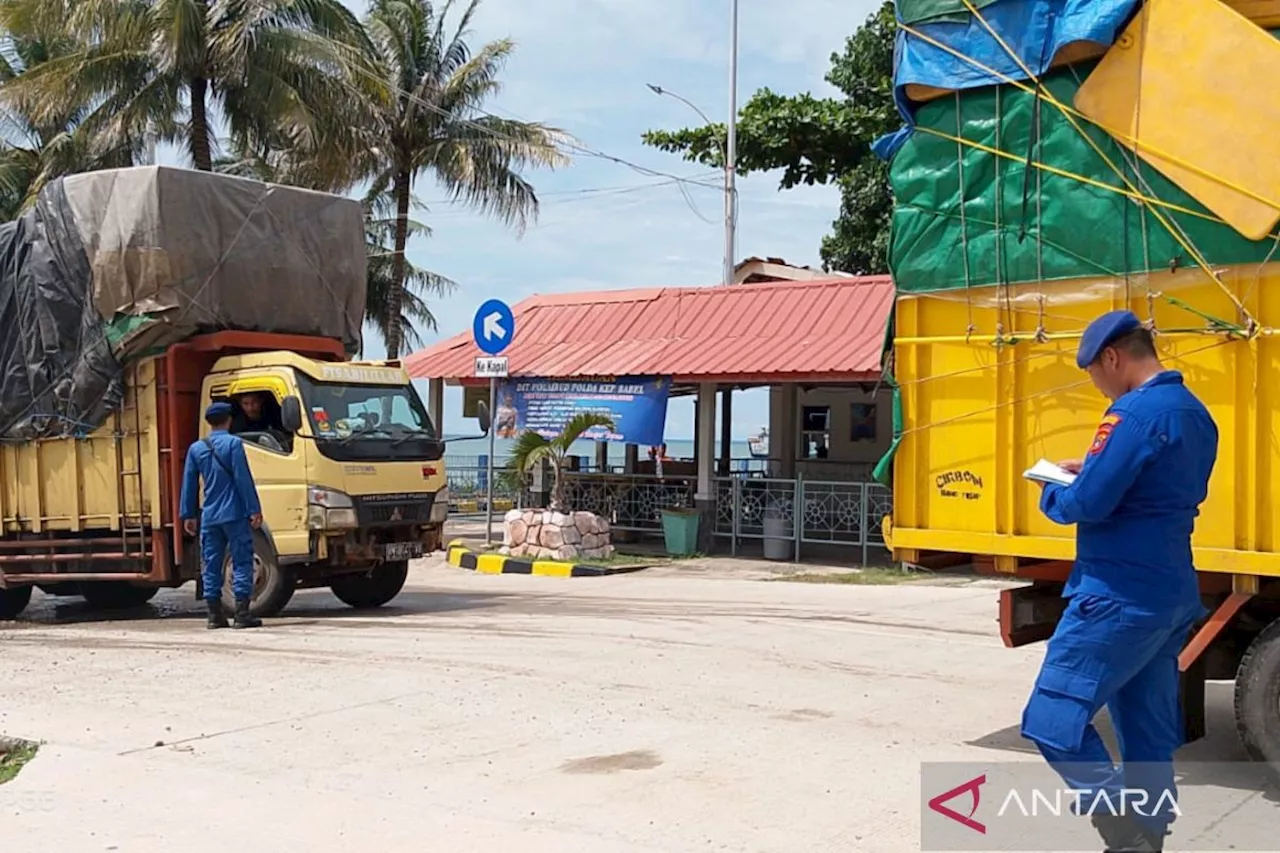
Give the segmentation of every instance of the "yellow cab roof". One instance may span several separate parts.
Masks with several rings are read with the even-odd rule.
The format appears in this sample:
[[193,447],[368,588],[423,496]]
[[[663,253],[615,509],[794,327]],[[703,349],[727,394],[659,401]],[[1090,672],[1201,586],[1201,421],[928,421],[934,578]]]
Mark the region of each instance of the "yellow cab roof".
[[290,351],[279,350],[224,356],[216,361],[212,372],[221,373],[251,369],[292,368],[319,382],[343,382],[357,384],[373,384],[406,385],[410,381],[407,373],[396,364],[383,361],[325,362],[307,358]]

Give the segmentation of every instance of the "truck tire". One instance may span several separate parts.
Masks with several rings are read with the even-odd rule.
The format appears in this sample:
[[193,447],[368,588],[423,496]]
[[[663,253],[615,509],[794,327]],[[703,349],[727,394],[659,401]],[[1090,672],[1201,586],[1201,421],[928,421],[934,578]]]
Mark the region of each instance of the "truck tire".
[[0,621],[14,620],[28,605],[32,597],[33,587],[29,586],[0,589]]
[[1235,680],[1234,703],[1238,734],[1245,749],[1253,760],[1270,762],[1274,767],[1280,767],[1280,619],[1276,619],[1253,640],[1242,659]]
[[125,610],[141,606],[150,601],[158,593],[158,587],[150,586],[136,586],[123,581],[81,582],[79,591],[91,608],[105,610]]
[[343,576],[334,580],[331,585],[331,589],[335,596],[350,606],[359,609],[367,609],[381,607],[395,598],[401,591],[407,579],[408,560],[382,564],[368,573]]
[[[267,618],[276,616],[287,606],[296,589],[296,575],[290,568],[280,565],[274,545],[266,533],[259,529],[253,533],[254,544],[254,583],[249,610],[254,617]],[[224,581],[222,595],[223,604],[228,613],[234,612],[235,602],[232,584],[233,578],[233,569],[229,554],[224,567]]]

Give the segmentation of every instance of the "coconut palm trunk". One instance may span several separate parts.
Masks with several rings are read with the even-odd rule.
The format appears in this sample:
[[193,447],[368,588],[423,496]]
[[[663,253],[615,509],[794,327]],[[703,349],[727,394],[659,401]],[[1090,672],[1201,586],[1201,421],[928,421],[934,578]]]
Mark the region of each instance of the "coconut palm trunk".
[[[406,170],[402,170],[397,174],[395,182],[396,216],[394,239],[394,255],[392,259],[392,275],[388,297],[390,316],[399,317],[403,310],[406,263],[405,253],[407,244],[411,198],[412,174]],[[385,341],[388,359],[395,359],[399,357],[402,344],[402,336],[399,324],[391,324]]]
[[205,171],[213,171],[213,161],[207,104],[208,82],[204,77],[195,76],[189,81],[190,104],[190,127],[189,150],[195,169]]

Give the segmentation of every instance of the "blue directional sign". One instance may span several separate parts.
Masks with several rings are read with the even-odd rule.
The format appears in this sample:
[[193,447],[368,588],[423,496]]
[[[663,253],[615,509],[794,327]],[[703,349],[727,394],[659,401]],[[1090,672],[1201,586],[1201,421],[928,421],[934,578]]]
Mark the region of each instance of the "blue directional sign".
[[482,303],[473,320],[473,336],[476,344],[480,350],[489,355],[496,355],[502,352],[512,341],[515,329],[514,317],[510,307],[500,300],[492,299]]

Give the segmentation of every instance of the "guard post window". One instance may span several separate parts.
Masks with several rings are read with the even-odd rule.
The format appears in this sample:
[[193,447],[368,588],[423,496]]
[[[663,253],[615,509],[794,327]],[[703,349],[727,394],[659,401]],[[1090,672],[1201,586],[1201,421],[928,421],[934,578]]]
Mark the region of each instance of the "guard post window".
[[826,459],[829,453],[831,434],[831,411],[829,406],[803,406],[801,414],[801,450],[803,459]]

